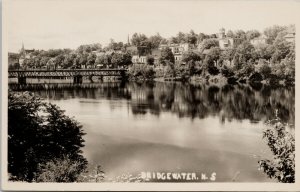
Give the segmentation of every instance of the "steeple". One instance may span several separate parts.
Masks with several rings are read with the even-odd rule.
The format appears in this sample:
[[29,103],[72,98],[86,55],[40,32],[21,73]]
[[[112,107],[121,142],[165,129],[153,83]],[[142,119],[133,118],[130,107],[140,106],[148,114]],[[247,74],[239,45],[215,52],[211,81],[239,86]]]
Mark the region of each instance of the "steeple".
[[130,42],[129,33],[128,36],[127,44],[130,45]]
[[25,55],[25,51],[24,44],[22,41],[22,47],[20,51],[21,56],[22,55]]

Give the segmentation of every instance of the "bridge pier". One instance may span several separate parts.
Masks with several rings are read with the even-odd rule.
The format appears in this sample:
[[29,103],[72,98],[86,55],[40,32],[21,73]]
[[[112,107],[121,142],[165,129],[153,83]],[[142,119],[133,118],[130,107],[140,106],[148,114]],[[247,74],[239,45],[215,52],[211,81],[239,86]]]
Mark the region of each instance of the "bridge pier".
[[19,76],[18,79],[18,84],[25,85],[26,83],[26,76]]
[[76,84],[82,84],[83,80],[83,79],[82,75],[77,75],[73,77],[73,83]]

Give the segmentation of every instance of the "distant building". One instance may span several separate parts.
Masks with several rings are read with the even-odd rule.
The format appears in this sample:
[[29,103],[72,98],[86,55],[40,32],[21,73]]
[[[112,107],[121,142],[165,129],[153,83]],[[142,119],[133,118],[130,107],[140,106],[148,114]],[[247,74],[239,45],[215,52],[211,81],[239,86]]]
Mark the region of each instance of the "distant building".
[[295,32],[289,32],[288,34],[284,36],[284,39],[289,42],[295,42]]
[[183,53],[186,52],[190,51],[193,47],[188,43],[182,43],[178,44],[163,44],[159,46],[159,50],[161,50],[166,47],[170,48],[174,56],[175,62],[176,64],[181,62]]
[[19,54],[20,55],[19,60],[19,64],[22,65],[23,65],[23,63],[25,59],[29,59],[35,57],[31,54],[36,50],[32,49],[26,49],[24,48],[24,44],[22,44],[22,47]]
[[262,35],[258,37],[251,40],[250,39],[250,43],[254,46],[256,46],[262,44],[267,44],[267,37],[264,35]]
[[223,28],[222,27],[217,35],[219,43],[219,46],[221,50],[224,50],[228,48],[232,48],[238,45],[242,42],[242,39],[238,38],[236,38],[226,37],[225,33],[225,29]]
[[147,56],[145,56],[133,55],[132,58],[132,63],[135,64],[146,64],[147,60]]

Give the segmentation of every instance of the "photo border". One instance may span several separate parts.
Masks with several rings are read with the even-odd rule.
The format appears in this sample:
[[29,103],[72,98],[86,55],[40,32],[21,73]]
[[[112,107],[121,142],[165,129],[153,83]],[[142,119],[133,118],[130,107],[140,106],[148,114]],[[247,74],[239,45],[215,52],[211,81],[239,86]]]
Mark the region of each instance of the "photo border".
[[[7,164],[7,119],[8,99],[7,101],[8,93],[8,43],[7,38],[8,32],[6,26],[10,24],[7,19],[6,15],[9,10],[9,0],[3,0],[2,5],[2,55],[1,76],[2,80],[1,89],[1,126],[1,186],[2,190],[24,190],[57,191],[70,191],[74,190],[79,191],[95,191],[102,190],[125,191],[167,191],[171,190],[180,191],[247,191],[251,190],[252,191],[298,191],[300,188],[300,173],[299,169],[300,165],[300,153],[300,135],[299,124],[300,126],[299,101],[297,98],[300,98],[299,91],[299,81],[300,73],[299,69],[300,65],[300,41],[298,29],[300,25],[300,19],[295,23],[296,29],[296,60],[295,64],[296,68],[295,87],[295,135],[296,157],[295,161],[296,165],[296,172],[295,174],[296,182],[291,184],[277,183],[257,183],[253,182],[249,183],[239,183],[231,182],[221,183],[217,182],[211,183],[34,183],[12,182],[8,181]],[[294,1],[290,0],[282,1],[269,1],[265,0],[270,6],[274,6],[274,9],[280,9],[280,4],[287,4],[285,3],[293,4],[293,9],[291,10],[296,18],[300,18],[300,1]],[[231,3],[240,3],[243,1],[227,1]],[[276,2],[276,7],[271,3]],[[121,4],[127,1],[120,1]],[[255,3],[259,1],[251,1]],[[219,1],[213,1],[216,3]]]

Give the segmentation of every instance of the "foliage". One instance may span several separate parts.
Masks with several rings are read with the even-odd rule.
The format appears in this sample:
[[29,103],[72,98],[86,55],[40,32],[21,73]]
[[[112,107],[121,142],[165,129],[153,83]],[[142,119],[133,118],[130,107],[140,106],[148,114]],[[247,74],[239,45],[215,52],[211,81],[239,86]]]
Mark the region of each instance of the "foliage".
[[269,65],[267,64],[263,64],[258,68],[258,72],[264,76],[264,78],[268,78],[271,73],[271,69]]
[[152,56],[147,56],[146,59],[146,63],[149,65],[154,65],[154,57]]
[[192,51],[187,52],[183,53],[182,57],[182,61],[188,63],[189,61],[193,62],[200,61],[201,59],[200,55],[199,54]]
[[166,47],[162,49],[160,58],[159,59],[160,63],[164,65],[165,65],[169,62],[174,63],[175,61],[174,55],[173,54],[170,48]]
[[262,170],[271,178],[275,178],[280,182],[287,183],[291,183],[295,182],[295,139],[294,135],[290,132],[286,131],[285,126],[279,119],[277,119],[268,122],[269,127],[263,132],[263,138],[265,138],[270,149],[273,154],[273,159],[269,160],[270,159],[264,159],[259,161],[259,165]]
[[43,165],[52,160],[66,155],[72,161],[77,161],[82,162],[78,171],[84,170],[87,163],[85,158],[81,154],[84,140],[81,138],[84,134],[81,125],[76,121],[65,115],[63,110],[60,109],[55,105],[41,101],[38,97],[28,92],[20,93],[9,92],[8,101],[8,172],[12,175],[11,179],[22,181],[32,181],[39,176],[38,173],[39,166]]
[[86,162],[81,160],[73,160],[68,157],[69,156],[65,156],[61,158],[56,158],[47,162],[43,164],[39,164],[38,167],[38,171],[36,179],[37,182],[76,182],[82,173],[84,169],[82,168],[85,167]]
[[131,55],[128,53],[114,53],[113,55],[112,53],[111,63],[112,63],[114,68],[117,68],[118,66],[122,66],[131,64]]
[[237,71],[237,76],[240,77],[250,77],[250,76],[255,70],[254,65],[249,63],[244,65],[243,65],[241,69]]
[[287,27],[283,26],[274,25],[274,26],[266,28],[264,31],[264,33],[268,39],[268,41],[271,45],[273,42],[276,38],[279,33],[287,29],[285,28]]
[[129,77],[129,78],[133,79],[137,79],[150,80],[154,78],[155,72],[152,66],[151,66],[144,64],[134,64],[130,67],[129,67],[127,72]]
[[170,65],[167,65],[164,69],[164,77],[175,77],[176,75],[176,71],[174,67],[175,66],[168,64]]
[[249,41],[255,38],[260,36],[260,32],[256,30],[250,30],[246,32],[246,39]]
[[237,60],[238,64],[245,63],[247,63],[252,57],[253,59],[254,48],[252,44],[249,43],[251,42],[245,41],[239,45],[236,49],[235,57]]
[[233,69],[224,65],[221,69],[221,73],[223,76],[228,78],[229,77],[233,76],[234,74]]
[[206,39],[201,43],[201,47],[200,51],[202,52],[206,49],[209,49],[215,47],[219,47],[219,41],[215,39]]

